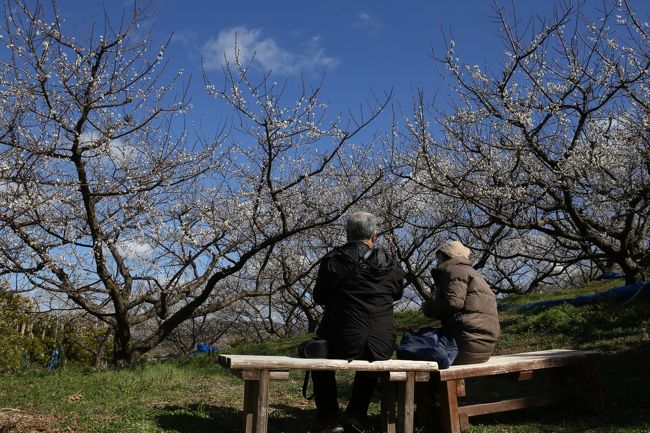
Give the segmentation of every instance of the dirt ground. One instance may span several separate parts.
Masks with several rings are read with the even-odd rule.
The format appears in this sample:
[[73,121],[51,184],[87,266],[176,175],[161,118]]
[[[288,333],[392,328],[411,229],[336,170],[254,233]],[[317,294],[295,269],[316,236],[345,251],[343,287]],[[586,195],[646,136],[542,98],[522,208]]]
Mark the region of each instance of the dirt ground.
[[81,433],[81,431],[70,427],[63,429],[53,427],[61,424],[61,420],[54,416],[29,413],[18,409],[8,408],[0,408],[0,433]]

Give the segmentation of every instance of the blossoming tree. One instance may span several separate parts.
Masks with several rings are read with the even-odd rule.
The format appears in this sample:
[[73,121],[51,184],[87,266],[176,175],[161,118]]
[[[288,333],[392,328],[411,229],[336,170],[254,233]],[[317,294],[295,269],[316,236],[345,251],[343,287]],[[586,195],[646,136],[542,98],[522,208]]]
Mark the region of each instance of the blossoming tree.
[[[404,175],[425,188],[465,202],[480,221],[513,229],[536,241],[526,250],[539,261],[550,251],[557,264],[551,268],[572,266],[584,260],[608,262],[619,265],[629,283],[640,279],[650,264],[650,157],[649,136],[650,78],[647,73],[650,62],[648,25],[639,20],[626,2],[607,2],[601,16],[592,21],[579,10],[560,6],[550,20],[531,21],[526,28],[512,23],[503,10],[498,10],[499,26],[506,48],[506,57],[500,70],[492,71],[460,63],[452,40],[442,61],[452,93],[450,109],[442,107],[431,116],[423,103],[413,114],[414,124],[421,120],[427,127],[412,130],[409,151],[403,153]],[[439,131],[433,132],[427,122],[434,120]]]
[[339,118],[329,119],[317,97],[320,86],[308,88],[285,104],[282,90],[274,86],[266,74],[255,76],[238,62],[227,65],[220,85],[207,84],[208,91],[235,113],[233,125],[223,121],[222,133],[212,140],[191,139],[184,126],[183,113],[189,109],[179,74],[165,69],[165,44],[152,53],[149,36],[142,32],[147,28],[147,12],[136,7],[117,27],[107,22],[84,37],[69,33],[53,1],[49,10],[39,3],[33,9],[19,1],[14,8],[6,7],[0,73],[0,274],[12,276],[12,284],[49,293],[59,303],[82,309],[106,324],[114,334],[113,364],[128,365],[161,342],[185,320],[217,312],[244,298],[267,293],[234,277],[259,273],[261,258],[294,236],[335,221],[370,189],[380,177],[364,164],[365,148],[349,143],[384,107],[386,100],[375,101],[347,122]]

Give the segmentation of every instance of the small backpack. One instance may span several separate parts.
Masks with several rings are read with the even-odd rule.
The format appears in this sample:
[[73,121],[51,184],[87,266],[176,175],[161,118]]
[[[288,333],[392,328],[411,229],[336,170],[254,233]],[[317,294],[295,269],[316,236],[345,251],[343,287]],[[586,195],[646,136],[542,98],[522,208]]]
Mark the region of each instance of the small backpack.
[[449,333],[442,329],[438,328],[425,327],[415,331],[411,330],[405,331],[396,352],[398,359],[433,361],[437,362],[440,369],[447,369],[453,362],[458,354],[458,347],[456,341]]
[[[327,340],[317,337],[303,342],[298,346],[298,355],[302,358],[327,358],[328,354],[328,345]],[[305,373],[302,389],[302,393],[305,398],[309,400],[313,399],[313,393],[311,396],[307,396],[307,390],[309,382],[310,372],[308,369]]]

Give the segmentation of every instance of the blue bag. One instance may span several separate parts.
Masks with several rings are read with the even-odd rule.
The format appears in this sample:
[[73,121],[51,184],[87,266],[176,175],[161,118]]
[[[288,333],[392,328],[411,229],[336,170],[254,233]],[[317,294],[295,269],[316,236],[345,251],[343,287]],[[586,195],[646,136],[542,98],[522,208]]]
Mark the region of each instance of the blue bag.
[[409,330],[405,331],[396,352],[398,359],[433,361],[437,362],[440,369],[447,369],[453,362],[458,354],[458,347],[454,338],[447,332],[442,329],[437,329],[429,327],[425,327],[418,330]]

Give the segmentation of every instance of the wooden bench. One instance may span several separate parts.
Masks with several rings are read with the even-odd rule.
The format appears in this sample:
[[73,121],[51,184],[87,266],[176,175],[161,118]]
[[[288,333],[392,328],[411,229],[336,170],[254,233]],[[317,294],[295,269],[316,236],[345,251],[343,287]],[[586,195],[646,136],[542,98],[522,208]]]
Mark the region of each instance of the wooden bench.
[[[477,364],[453,366],[448,369],[437,371],[433,376],[439,380],[439,394],[442,426],[445,433],[457,433],[469,429],[469,418],[474,416],[553,404],[571,403],[573,405],[588,405],[602,411],[602,403],[598,375],[599,354],[591,351],[565,350],[546,350],[542,351],[496,356],[491,357],[487,362]],[[544,369],[552,378],[552,388],[546,392],[532,396],[504,400],[490,403],[459,405],[458,397],[465,397],[465,379],[499,375],[511,375],[520,380],[532,379],[533,373]],[[577,382],[570,386],[567,379],[572,379]]]
[[382,396],[381,403],[382,415],[387,433],[413,433],[414,390],[416,381],[429,381],[430,373],[438,371],[438,363],[423,361],[393,360],[369,362],[365,361],[352,361],[333,359],[307,359],[282,356],[230,355],[219,355],[219,362],[245,380],[244,393],[244,405],[243,409],[244,425],[243,429],[245,433],[266,433],[268,420],[268,397],[270,380],[289,379],[289,371],[294,370],[368,371],[380,373],[382,378],[381,389]]

